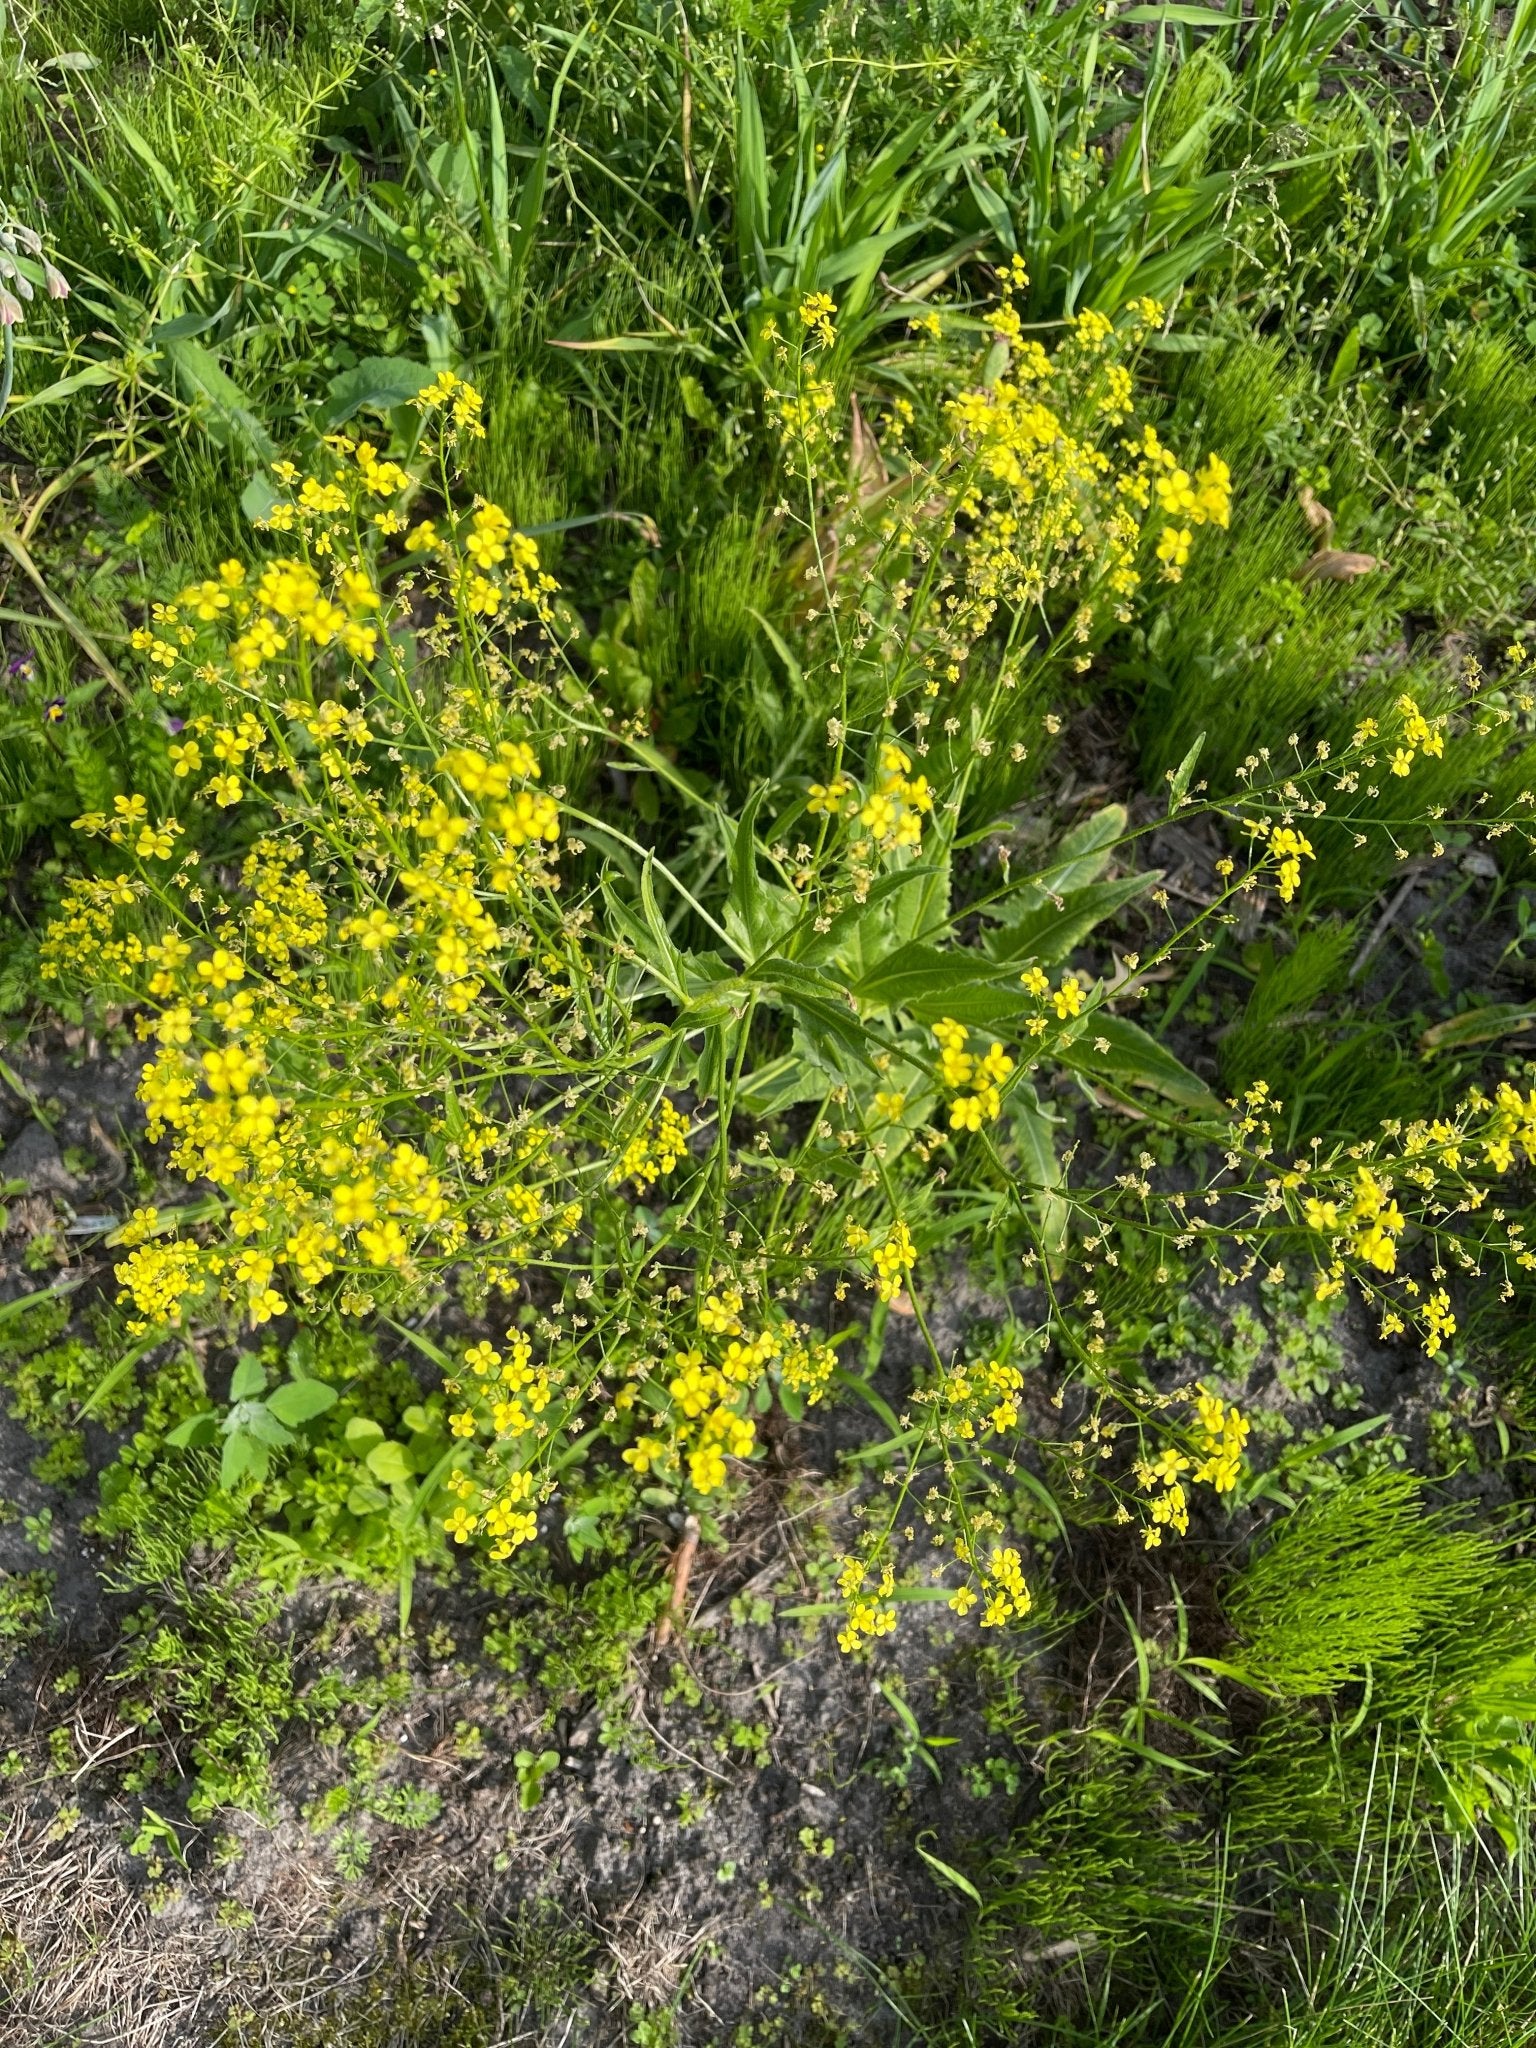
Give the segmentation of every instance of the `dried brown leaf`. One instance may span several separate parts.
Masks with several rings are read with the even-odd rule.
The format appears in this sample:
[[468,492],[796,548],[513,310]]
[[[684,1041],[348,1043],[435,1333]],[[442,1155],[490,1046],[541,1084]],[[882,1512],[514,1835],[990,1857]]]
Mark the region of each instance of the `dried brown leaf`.
[[1320,549],[1294,572],[1296,579],[1304,582],[1327,581],[1345,583],[1388,566],[1382,559],[1370,554],[1330,548]]
[[1298,493],[1298,502],[1309,527],[1320,536],[1319,549],[1331,548],[1334,529],[1334,518],[1331,510],[1319,501],[1309,485],[1302,485]]

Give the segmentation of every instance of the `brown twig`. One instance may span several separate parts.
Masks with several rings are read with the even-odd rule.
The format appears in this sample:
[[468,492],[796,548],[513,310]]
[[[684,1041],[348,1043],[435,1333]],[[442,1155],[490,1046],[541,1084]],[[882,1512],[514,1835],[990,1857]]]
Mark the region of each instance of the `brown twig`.
[[653,1639],[658,1650],[670,1641],[675,1628],[682,1623],[690,1577],[699,1547],[700,1525],[697,1516],[689,1514],[684,1522],[682,1540],[673,1558],[671,1589],[667,1608],[658,1621]]

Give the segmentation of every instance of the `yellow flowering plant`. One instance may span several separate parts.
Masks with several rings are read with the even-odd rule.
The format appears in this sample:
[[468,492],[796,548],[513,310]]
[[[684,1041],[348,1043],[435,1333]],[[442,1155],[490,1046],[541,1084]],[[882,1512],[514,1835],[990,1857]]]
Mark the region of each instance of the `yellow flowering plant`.
[[[940,1356],[923,1306],[934,1250],[973,1232],[1046,1297],[1038,1343],[1062,1346],[1106,1400],[1137,1401],[1095,1368],[1095,1323],[1071,1302],[1120,1227],[1238,1266],[1280,1229],[1327,1246],[1323,1269],[1379,1268],[1394,1211],[1355,1174],[1346,1217],[1325,1160],[1290,1185],[1268,1170],[1264,1140],[1123,1012],[1157,971],[1258,891],[1285,905],[1304,887],[1318,821],[1378,743],[1374,729],[1342,753],[1253,760],[1224,804],[1179,770],[1169,805],[1226,818],[1237,846],[1217,897],[1182,926],[1132,850],[1146,830],[1112,804],[1073,828],[1034,871],[991,886],[969,858],[1018,782],[1027,691],[1070,671],[1150,583],[1177,576],[1193,530],[1227,523],[1229,478],[1215,455],[1187,467],[1132,415],[1134,349],[1161,309],[1081,317],[1048,357],[1012,315],[1013,274],[990,321],[987,363],[932,413],[933,441],[876,484],[827,474],[837,395],[806,421],[779,413],[788,475],[807,491],[795,624],[828,713],[824,767],[795,758],[730,817],[589,674],[535,540],[461,480],[482,424],[479,394],[446,372],[420,394],[421,436],[393,453],[356,436],[331,436],[308,471],[277,464],[259,514],[263,553],[227,563],[157,607],[137,649],[167,714],[168,809],[132,792],[78,823],[103,849],[102,871],[73,881],[44,948],[47,977],[130,1011],[148,1054],[138,1088],[151,1138],[203,1206],[145,1205],[120,1229],[118,1281],[138,1336],[341,1314],[396,1322],[456,1295],[468,1333],[413,1341],[439,1372],[426,1471],[388,1474],[400,1512],[503,1560],[533,1540],[566,1472],[595,1457],[652,1502],[715,1505],[759,1447],[759,1418],[775,1399],[794,1417],[840,1382],[849,1290],[867,1287],[874,1316],[914,1312],[928,1349],[898,1508],[935,1454],[956,1484],[958,1603],[992,1626],[1023,1618],[1031,1600],[1004,1506],[1026,1427],[1018,1368],[1003,1354],[972,1371]],[[1139,1173],[1106,1190],[1072,1186],[1041,1083],[1060,1072],[1136,1100],[1144,1117],[1220,1135],[1233,1163],[1207,1219]],[[1186,1481],[1229,1494],[1241,1455],[1241,1417],[1200,1413],[1193,1466],[1133,1490],[1149,1541],[1183,1526]],[[598,768],[652,778],[694,821],[688,858],[637,837],[601,798]],[[846,1567],[844,1641],[883,1634],[896,1592],[886,1527]],[[1081,951],[1098,924],[1143,897],[1166,923],[1151,953],[1096,975]],[[780,359],[797,393],[837,330],[823,294]],[[1448,721],[1412,705],[1395,749],[1434,757]]]

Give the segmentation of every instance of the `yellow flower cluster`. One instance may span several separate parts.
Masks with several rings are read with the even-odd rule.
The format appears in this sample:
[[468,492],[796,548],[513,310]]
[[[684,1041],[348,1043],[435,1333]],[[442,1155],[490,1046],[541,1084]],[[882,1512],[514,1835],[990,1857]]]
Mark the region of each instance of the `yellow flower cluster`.
[[1306,836],[1289,825],[1274,825],[1262,818],[1250,818],[1245,828],[1262,846],[1261,860],[1273,864],[1278,896],[1287,905],[1293,900],[1300,886],[1302,860],[1315,858],[1313,846]]
[[955,1131],[975,1131],[997,1118],[1001,1109],[1001,1089],[1015,1069],[1015,1062],[999,1042],[993,1041],[986,1053],[976,1057],[967,1048],[969,1036],[964,1026],[946,1017],[932,1027],[932,1034],[940,1049],[939,1079],[952,1098],[949,1106],[950,1128]]
[[[994,1548],[977,1574],[981,1589],[980,1595],[972,1583],[963,1584],[951,1595],[948,1604],[956,1614],[965,1615],[976,1606],[979,1596],[983,1603],[980,1625],[984,1627],[1004,1626],[1010,1621],[1024,1619],[1032,1609],[1033,1602],[1024,1577],[1020,1553],[1013,1547]],[[963,1564],[974,1566],[974,1553],[970,1543],[962,1537],[955,1542],[956,1555]]]
[[1433,1291],[1424,1301],[1421,1312],[1425,1331],[1424,1347],[1427,1357],[1434,1358],[1438,1356],[1448,1339],[1456,1333],[1457,1321],[1452,1311],[1449,1293],[1442,1288]]
[[[189,782],[208,764],[218,771],[204,793],[227,805],[270,772],[285,778],[289,819],[308,831],[319,869],[311,871],[291,826],[257,835],[235,881],[188,851],[168,884],[157,871],[179,853],[180,820],[152,821],[142,794],[76,822],[122,850],[130,865],[119,877],[72,882],[43,947],[44,979],[75,978],[142,1011],[138,1029],[156,1045],[139,1085],[152,1137],[170,1137],[172,1166],[228,1198],[232,1246],[144,1242],[123,1265],[119,1280],[144,1329],[180,1319],[192,1301],[218,1302],[259,1325],[336,1274],[345,1307],[370,1307],[381,1279],[405,1287],[461,1250],[473,1208],[476,1234],[511,1255],[570,1236],[581,1206],[549,1196],[515,1169],[539,1154],[537,1133],[482,1194],[470,1189],[506,1136],[467,1106],[444,1072],[451,1116],[416,1115],[413,1136],[386,1127],[367,1062],[349,1066],[335,1031],[374,1043],[405,1025],[425,1047],[432,1010],[464,1019],[492,977],[503,979],[535,942],[514,920],[554,878],[547,859],[561,829],[558,802],[537,788],[542,768],[527,740],[492,735],[453,747],[435,763],[436,783],[392,753],[392,770],[367,715],[340,697],[316,697],[313,654],[332,645],[349,661],[374,652],[344,628],[381,601],[365,569],[340,559],[338,516],[367,503],[387,504],[410,480],[367,443],[346,442],[347,480],[321,484],[279,464],[290,498],[267,523],[302,537],[305,554],[280,556],[251,573],[233,562],[156,615],[184,649],[199,633],[175,622],[181,609],[228,642],[228,659],[178,676],[181,653],[155,663],[157,684],[218,707],[193,712],[170,754],[175,780]],[[508,542],[505,519],[480,506],[469,523],[477,573],[495,571]],[[652,1157],[670,1157],[678,1120],[668,1111]],[[398,1100],[422,1093],[412,1054]],[[292,695],[265,672],[270,661],[292,674]],[[327,844],[347,850],[342,889]],[[463,386],[454,402],[474,414]]]
[[[1527,1163],[1536,1162],[1536,1088],[1524,1095],[1508,1081],[1498,1084],[1490,1105],[1479,1093],[1470,1098],[1472,1108],[1488,1108],[1488,1122],[1481,1138],[1485,1160],[1496,1173],[1506,1173],[1515,1166],[1517,1149]],[[1446,1163],[1454,1167],[1460,1161],[1449,1158]],[[1440,1138],[1431,1128],[1431,1137]]]
[[[1391,1183],[1380,1178],[1375,1170],[1361,1165],[1356,1171],[1353,1193],[1347,1204],[1315,1196],[1306,1198],[1303,1205],[1304,1218],[1310,1230],[1342,1240],[1348,1252],[1380,1273],[1389,1274],[1396,1270],[1399,1241],[1406,1226],[1400,1205],[1392,1198]],[[1335,1261],[1331,1277],[1342,1282],[1343,1263]],[[1338,1290],[1332,1286],[1321,1293],[1320,1298]]]
[[627,1144],[609,1178],[612,1185],[631,1179],[647,1189],[671,1173],[687,1154],[689,1128],[686,1120],[668,1098],[663,1097],[656,1114]]
[[827,783],[811,783],[805,807],[809,814],[858,819],[883,851],[916,850],[921,844],[922,819],[932,811],[933,793],[924,775],[911,776],[912,759],[901,747],[886,741],[879,749],[876,781],[866,798],[853,778],[840,772]]
[[857,1557],[848,1557],[842,1567],[836,1584],[846,1607],[846,1621],[838,1636],[839,1647],[848,1654],[864,1643],[891,1633],[896,1626],[896,1611],[889,1599],[894,1590],[894,1572],[889,1563],[883,1563],[878,1572]]
[[[1478,1167],[1500,1176],[1536,1161],[1536,1088],[1524,1094],[1512,1081],[1502,1081],[1491,1095],[1473,1088],[1449,1116],[1385,1126],[1374,1145],[1353,1147],[1341,1170],[1301,1161],[1276,1184],[1278,1190],[1298,1190],[1301,1222],[1327,1244],[1328,1257],[1319,1268],[1313,1292],[1321,1300],[1341,1293],[1353,1260],[1370,1296],[1373,1275],[1397,1279],[1396,1300],[1416,1320],[1429,1356],[1435,1356],[1457,1328],[1447,1292],[1439,1286],[1426,1296],[1412,1277],[1398,1278],[1401,1248],[1412,1221],[1435,1250],[1434,1278],[1442,1278],[1440,1261],[1448,1255],[1467,1268],[1476,1268],[1477,1258],[1442,1230],[1457,1217],[1471,1217],[1485,1206],[1488,1190],[1477,1176]],[[1536,1254],[1526,1242],[1523,1222],[1491,1211],[1503,1257],[1514,1267],[1536,1272]],[[1395,1307],[1384,1314],[1383,1333],[1390,1336],[1407,1327]],[[1404,1209],[1411,1189],[1423,1198],[1411,1215]]]
[[883,1243],[872,1250],[871,1257],[876,1275],[876,1290],[881,1301],[890,1302],[909,1285],[915,1265],[915,1248],[905,1221],[897,1220],[890,1228]]
[[1150,1519],[1143,1531],[1144,1548],[1159,1548],[1165,1528],[1180,1536],[1188,1531],[1188,1497],[1183,1479],[1187,1474],[1191,1484],[1209,1484],[1218,1494],[1232,1491],[1237,1485],[1250,1426],[1237,1407],[1202,1388],[1197,1395],[1192,1457],[1169,1445],[1151,1459],[1139,1460],[1133,1468],[1140,1488],[1152,1496],[1148,1504]]
[[[1133,403],[1129,367],[1110,358],[1117,347],[1133,347],[1163,315],[1154,301],[1137,301],[1122,331],[1094,309],[1081,313],[1054,358],[1025,336],[1012,299],[1013,279],[1005,277],[1004,301],[988,322],[1010,351],[1009,373],[950,402],[950,420],[976,480],[961,493],[966,597],[956,602],[959,619],[974,636],[984,630],[999,603],[1033,607],[1075,580],[1101,581],[1117,618],[1129,618],[1129,602],[1142,581],[1137,561],[1148,520],[1155,512],[1161,526],[1155,554],[1165,577],[1176,581],[1189,558],[1194,526],[1229,523],[1231,474],[1214,454],[1191,476],[1149,423],[1121,440],[1114,456],[1098,444],[1102,428],[1126,423]],[[1073,631],[1086,638],[1094,608],[1093,600],[1079,610]]]
[[1193,475],[1178,465],[1168,450],[1157,443],[1149,427],[1144,442],[1153,465],[1153,488],[1158,508],[1167,522],[1159,537],[1155,552],[1165,580],[1179,581],[1189,558],[1192,544],[1191,528],[1209,523],[1226,529],[1230,516],[1230,471],[1223,459],[1213,453]]
[[770,402],[772,414],[786,443],[794,444],[808,453],[815,452],[831,442],[831,417],[836,404],[836,388],[829,379],[817,376],[802,359],[796,389],[772,394]]
[[749,1458],[756,1444],[756,1426],[744,1407],[769,1364],[780,1354],[776,1334],[765,1330],[752,1339],[733,1338],[714,1363],[698,1345],[673,1354],[674,1371],[665,1385],[672,1404],[672,1428],[668,1439],[643,1434],[621,1456],[641,1476],[657,1469],[669,1472],[679,1454],[686,1456],[689,1484],[702,1496],[719,1490],[727,1476],[726,1458]]
[[1012,1620],[1023,1620],[1031,1610],[1032,1599],[1024,1579],[1019,1551],[1011,1547],[993,1549],[988,1559],[984,1574],[985,1596],[981,1621],[983,1627],[1001,1626]]
[[830,295],[824,292],[806,294],[799,305],[798,316],[802,327],[810,338],[823,347],[830,347],[836,340],[835,318],[836,306]]
[[980,1430],[999,1436],[1017,1427],[1024,1378],[1018,1367],[989,1358],[976,1366],[957,1361],[932,1385],[913,1392],[913,1406],[933,1408],[938,1435],[943,1440],[974,1440]]
[[1218,1493],[1231,1492],[1236,1486],[1250,1426],[1235,1405],[1224,1405],[1221,1398],[1203,1389],[1196,1399],[1196,1443],[1202,1457],[1192,1476],[1195,1483],[1208,1484]]
[[884,851],[916,850],[921,844],[922,818],[932,810],[933,796],[925,776],[911,777],[912,761],[909,755],[893,743],[887,742],[880,747],[877,782],[858,811],[858,819]]
[[481,1450],[484,1476],[478,1484],[460,1467],[449,1481],[449,1488],[460,1501],[443,1525],[457,1544],[481,1531],[490,1539],[490,1555],[499,1561],[536,1536],[535,1481],[528,1465],[552,1431],[551,1406],[567,1396],[567,1373],[557,1365],[534,1366],[531,1342],[524,1333],[510,1329],[503,1352],[484,1339],[467,1348],[462,1358],[470,1380],[447,1379],[444,1390],[464,1403],[448,1417],[452,1436]]
[[[1397,699],[1395,709],[1401,722],[1396,733],[1387,740],[1391,750],[1388,764],[1391,774],[1407,778],[1419,753],[1430,758],[1441,758],[1444,752],[1446,721],[1444,717],[1429,718],[1413,697],[1405,693]],[[1352,742],[1356,747],[1368,744],[1381,735],[1376,720],[1367,717],[1355,731]]]
[[[835,1355],[830,1345],[808,1343],[792,1319],[777,1320],[749,1334],[742,1319],[743,1297],[739,1287],[709,1292],[697,1313],[700,1340],[673,1353],[663,1400],[660,1376],[653,1370],[643,1390],[648,1406],[667,1417],[667,1435],[642,1434],[621,1456],[635,1473],[675,1480],[682,1462],[693,1493],[706,1496],[725,1485],[728,1458],[749,1459],[757,1445],[756,1426],[749,1413],[769,1372],[776,1372],[781,1385],[812,1403],[821,1397],[835,1367]],[[638,1392],[632,1385],[619,1395],[620,1409],[634,1407]]]
[[1025,1020],[1025,1030],[1034,1038],[1042,1038],[1049,1027],[1050,1020],[1044,1007],[1048,1004],[1058,1023],[1068,1022],[1082,1014],[1086,992],[1078,976],[1072,973],[1066,973],[1053,991],[1047,973],[1037,965],[1031,965],[1022,972],[1020,980],[1026,992],[1041,1009]]
[[476,389],[451,371],[444,369],[416,395],[414,404],[427,415],[439,414],[445,431],[461,433],[469,438],[483,439],[485,434],[482,397]]

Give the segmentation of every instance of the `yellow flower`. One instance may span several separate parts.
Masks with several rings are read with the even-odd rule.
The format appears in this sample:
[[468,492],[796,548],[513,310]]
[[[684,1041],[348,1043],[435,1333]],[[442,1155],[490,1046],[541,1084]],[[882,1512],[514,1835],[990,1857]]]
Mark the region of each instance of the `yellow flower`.
[[332,1198],[333,1212],[338,1223],[344,1226],[351,1226],[374,1221],[377,1215],[376,1196],[376,1185],[372,1177],[366,1176],[356,1182],[339,1184],[334,1188]]
[[806,808],[810,814],[836,814],[840,809],[852,786],[846,778],[838,775],[829,784],[811,783]]
[[834,300],[825,292],[809,293],[803,298],[798,309],[798,316],[803,327],[821,346],[830,346],[836,339],[834,320],[836,309]]

